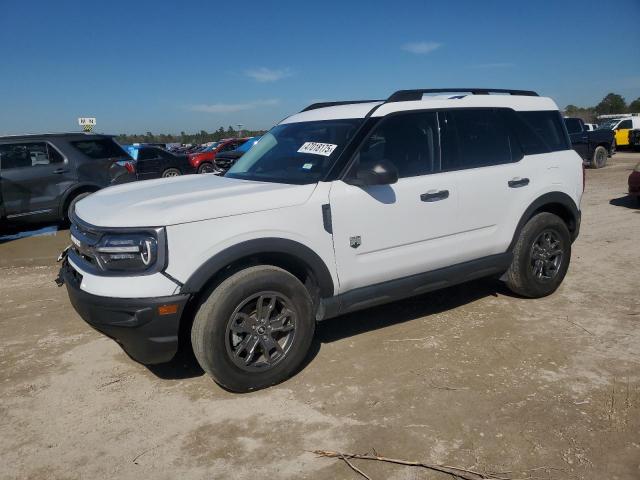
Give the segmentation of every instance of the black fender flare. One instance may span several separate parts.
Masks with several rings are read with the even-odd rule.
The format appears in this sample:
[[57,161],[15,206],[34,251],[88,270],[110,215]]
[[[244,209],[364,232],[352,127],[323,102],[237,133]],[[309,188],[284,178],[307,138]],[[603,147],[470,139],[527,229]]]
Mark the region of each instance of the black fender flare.
[[320,296],[326,298],[334,295],[334,282],[327,266],[320,256],[308,247],[298,242],[289,239],[273,237],[266,237],[242,242],[223,250],[207,260],[191,275],[181,288],[181,293],[198,293],[210,279],[227,266],[241,259],[262,254],[279,254],[294,260],[308,269],[313,275],[318,284]]
[[92,193],[104,188],[97,184],[87,182],[83,182],[74,184],[65,191],[62,196],[59,206],[59,216],[63,219],[66,213],[64,210],[67,204],[68,200],[74,196],[78,193],[90,191]]
[[529,219],[531,219],[535,212],[542,209],[548,205],[559,205],[565,209],[569,214],[570,218],[570,230],[572,241],[577,237],[579,230],[581,218],[581,213],[577,206],[571,197],[565,193],[561,192],[550,192],[540,196],[529,205],[522,215],[515,230],[514,235],[507,251],[512,251],[520,235],[520,233]]

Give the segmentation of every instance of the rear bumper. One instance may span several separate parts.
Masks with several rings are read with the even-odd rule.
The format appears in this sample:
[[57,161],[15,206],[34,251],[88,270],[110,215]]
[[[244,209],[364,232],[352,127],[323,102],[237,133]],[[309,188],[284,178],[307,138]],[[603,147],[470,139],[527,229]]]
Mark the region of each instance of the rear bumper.
[[[105,297],[90,294],[80,289],[81,275],[65,261],[59,274],[66,286],[70,301],[75,310],[89,325],[117,342],[132,359],[144,364],[156,364],[171,361],[178,349],[178,338],[180,319],[190,295],[183,295],[134,299]],[[158,312],[160,306],[177,305],[176,312],[162,315]]]

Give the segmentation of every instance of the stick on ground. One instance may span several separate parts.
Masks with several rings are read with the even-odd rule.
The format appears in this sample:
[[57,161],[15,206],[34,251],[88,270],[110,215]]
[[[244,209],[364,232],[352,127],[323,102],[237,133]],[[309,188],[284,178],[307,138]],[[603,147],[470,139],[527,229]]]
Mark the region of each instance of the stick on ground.
[[338,458],[343,460],[353,469],[366,478],[370,478],[361,471],[355,468],[347,459],[354,459],[371,460],[397,464],[401,465],[419,467],[444,473],[466,480],[484,480],[489,479],[508,480],[507,478],[495,476],[490,474],[485,474],[462,468],[450,466],[390,458],[377,455],[365,454],[355,454],[321,450],[316,450],[313,453],[321,457]]

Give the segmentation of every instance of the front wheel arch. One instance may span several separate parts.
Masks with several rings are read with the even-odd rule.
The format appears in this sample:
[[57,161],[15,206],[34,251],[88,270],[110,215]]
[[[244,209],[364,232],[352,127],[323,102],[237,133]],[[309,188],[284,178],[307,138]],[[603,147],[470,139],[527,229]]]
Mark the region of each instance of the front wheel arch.
[[328,267],[319,255],[308,247],[296,241],[284,238],[268,237],[245,241],[232,246],[218,253],[203,263],[197,270],[192,273],[182,287],[182,293],[198,293],[208,284],[234,265],[259,264],[269,264],[281,267],[299,277],[306,273],[312,277],[318,288],[319,295],[323,298],[334,296],[334,283]]

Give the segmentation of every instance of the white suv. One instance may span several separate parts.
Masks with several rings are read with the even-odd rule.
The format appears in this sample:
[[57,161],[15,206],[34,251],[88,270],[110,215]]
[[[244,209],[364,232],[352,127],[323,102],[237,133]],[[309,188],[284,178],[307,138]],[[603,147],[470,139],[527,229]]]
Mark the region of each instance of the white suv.
[[200,364],[221,386],[237,392],[270,386],[291,376],[300,366],[311,343],[316,321],[486,276],[500,276],[516,294],[534,298],[550,294],[559,286],[569,267],[572,241],[578,236],[583,179],[582,160],[573,150],[555,102],[528,91],[473,89],[401,90],[384,101],[357,101],[314,104],[276,125],[223,176],[201,175],[148,181],[105,189],[76,203],[72,216],[71,243],[59,275],[77,312],[92,326],[118,341],[132,358],[146,364],[170,361],[181,343],[190,343]]

